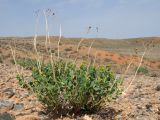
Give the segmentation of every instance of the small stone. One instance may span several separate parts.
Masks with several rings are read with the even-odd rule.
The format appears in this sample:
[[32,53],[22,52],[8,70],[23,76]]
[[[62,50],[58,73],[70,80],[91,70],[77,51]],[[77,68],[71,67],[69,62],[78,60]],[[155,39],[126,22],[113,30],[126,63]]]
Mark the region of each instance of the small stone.
[[15,116],[13,116],[13,115],[6,112],[4,113],[0,113],[0,120],[15,120]]
[[160,114],[160,107],[158,107],[158,112],[157,112],[159,116]]
[[24,104],[22,103],[16,103],[14,106],[14,110],[20,110],[24,108]]
[[46,115],[46,112],[42,111],[41,111],[40,112],[39,110],[38,115],[43,115],[41,116]]
[[149,109],[153,106],[151,104],[147,104],[146,107],[146,109]]
[[139,105],[138,104],[137,109],[141,109],[143,108]]
[[146,109],[147,112],[152,112],[151,107],[152,109],[152,105],[151,104],[147,104],[146,107],[147,111]]
[[15,89],[9,88],[7,88],[3,90],[3,92],[5,96],[5,97],[10,98],[13,96],[14,96],[15,92]]
[[14,103],[10,101],[4,100],[0,100],[0,109],[11,110],[13,107]]
[[157,84],[156,91],[160,91],[160,83],[158,86]]

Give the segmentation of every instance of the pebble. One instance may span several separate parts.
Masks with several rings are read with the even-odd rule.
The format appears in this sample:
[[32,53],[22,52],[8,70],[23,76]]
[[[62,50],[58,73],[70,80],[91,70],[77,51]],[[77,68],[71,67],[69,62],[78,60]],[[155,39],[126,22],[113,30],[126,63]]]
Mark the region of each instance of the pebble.
[[14,104],[13,102],[5,100],[0,100],[0,109],[4,109],[11,110],[13,108]]
[[157,84],[156,91],[160,91],[160,83],[158,86]]
[[9,88],[7,88],[3,90],[3,94],[5,94],[5,97],[9,98],[13,97],[15,93],[15,89]]
[[138,110],[139,109],[141,109],[143,108],[139,105],[137,105]]
[[160,114],[160,107],[158,107],[158,112],[157,112],[159,116]]
[[0,120],[15,120],[15,116],[13,116],[13,115],[6,112],[2,113],[0,113]]
[[148,112],[152,112],[151,107],[152,109],[152,105],[150,104],[146,104],[146,108],[147,110],[146,111]]
[[15,104],[13,109],[16,110],[20,110],[24,108],[24,104],[22,103],[17,103]]
[[46,112],[42,111],[41,111],[40,112],[39,110],[38,115],[43,115],[41,116],[46,115]]

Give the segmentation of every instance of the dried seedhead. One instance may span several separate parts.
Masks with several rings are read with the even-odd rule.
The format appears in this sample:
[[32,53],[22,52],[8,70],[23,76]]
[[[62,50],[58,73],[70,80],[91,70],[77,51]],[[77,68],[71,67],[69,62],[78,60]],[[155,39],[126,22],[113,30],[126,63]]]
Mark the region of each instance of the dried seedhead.
[[54,16],[56,14],[53,12],[54,11],[49,8],[45,11],[47,16],[49,17],[50,16]]

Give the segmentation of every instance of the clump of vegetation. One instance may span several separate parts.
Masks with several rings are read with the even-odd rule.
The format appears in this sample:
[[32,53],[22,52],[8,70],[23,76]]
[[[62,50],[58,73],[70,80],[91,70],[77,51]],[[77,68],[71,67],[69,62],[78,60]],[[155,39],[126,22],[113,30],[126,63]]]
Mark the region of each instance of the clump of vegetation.
[[[139,74],[143,74],[147,75],[149,72],[148,68],[146,66],[142,66],[138,69],[137,73]],[[136,67],[136,69],[137,69],[137,68]]]
[[[50,54],[50,63],[44,63],[39,59],[40,55],[37,49],[37,30],[35,30],[34,45],[34,50],[37,56],[37,60],[26,59],[18,60],[16,62],[15,55],[15,51],[11,48],[13,58],[15,63],[20,65],[28,69],[32,70],[32,81],[27,81],[23,75],[18,72],[17,78],[21,86],[26,88],[34,92],[39,100],[47,106],[51,110],[55,111],[55,113],[67,114],[69,112],[73,113],[86,112],[94,112],[98,110],[107,102],[118,97],[118,95],[122,92],[120,86],[123,80],[115,78],[115,75],[108,66],[96,66],[92,64],[93,58],[90,59],[90,50],[92,46],[94,41],[92,41],[88,51],[88,59],[89,63],[85,63],[83,62],[80,66],[76,65],[77,59],[73,62],[69,62],[60,59],[60,41],[62,36],[61,33],[61,24],[60,27],[60,33],[58,41],[57,47],[54,52],[58,59],[53,60],[53,55],[51,50],[49,33],[48,26],[48,17],[54,14],[50,8],[45,11],[43,11],[46,23],[46,37],[45,44],[46,52]],[[71,51],[70,54],[71,55],[77,54],[76,58],[78,59],[80,43],[85,39],[81,39],[77,47],[77,51],[72,51],[71,48],[64,50],[67,51]],[[39,16],[37,13],[36,18],[36,23],[38,23]],[[86,33],[88,34],[91,28],[90,25]],[[101,56],[101,53],[98,53],[98,56]],[[98,33],[98,26],[96,29]],[[96,54],[95,57],[96,59]]]
[[[75,66],[77,65],[71,62],[66,62],[62,60],[58,60],[56,61],[51,62],[53,63],[41,64],[40,70],[38,66],[33,66],[32,73],[33,80],[28,83],[26,83],[24,78],[22,75],[18,75],[17,77],[21,85],[30,89],[36,94],[39,100],[48,106],[48,108],[57,112],[63,113],[65,111],[73,112],[75,113],[85,111],[83,112],[90,111],[95,111],[101,108],[103,104],[107,101],[111,101],[109,100],[114,99],[121,93],[121,90],[119,86],[120,85],[122,81],[120,79],[116,79],[110,68],[108,66],[104,67],[96,67],[92,65],[89,66],[87,63],[82,63],[79,68]],[[20,64],[25,66],[27,64]]]
[[[27,69],[33,70],[31,69],[36,66],[37,66],[37,61],[33,59],[27,58],[25,59],[19,59],[16,61],[17,63],[18,64],[23,67]],[[15,62],[14,60],[11,60],[12,63],[15,64]]]

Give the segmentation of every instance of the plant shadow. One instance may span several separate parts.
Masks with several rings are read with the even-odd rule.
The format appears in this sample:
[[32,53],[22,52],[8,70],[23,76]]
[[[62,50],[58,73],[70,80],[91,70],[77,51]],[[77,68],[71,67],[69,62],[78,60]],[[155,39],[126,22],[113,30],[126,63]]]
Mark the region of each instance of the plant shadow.
[[47,112],[46,110],[47,118],[44,120],[52,120],[59,119],[63,119],[67,118],[67,120],[71,119],[74,120],[72,119],[79,120],[85,120],[84,117],[84,116],[88,115],[86,116],[90,116],[88,117],[95,120],[115,120],[117,115],[121,114],[122,112],[122,110],[117,110],[111,107],[107,107],[109,108],[103,108],[98,111],[92,111],[86,112],[82,111],[75,113],[73,112],[75,111],[73,111],[69,113],[66,112],[68,111],[64,112],[68,114],[62,114],[54,112],[56,111],[51,111],[47,109],[46,108]]

